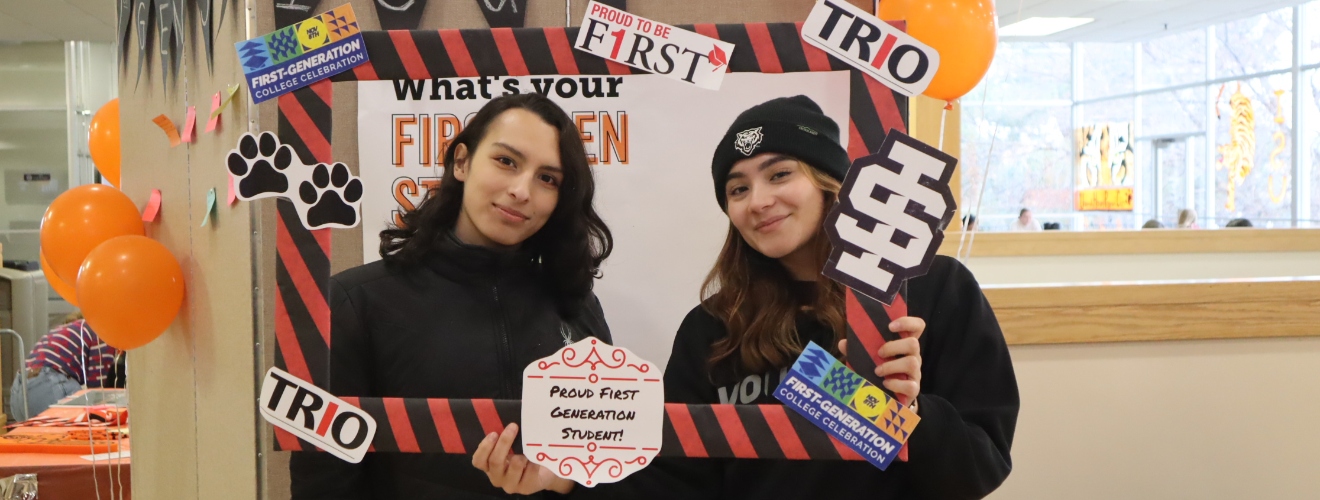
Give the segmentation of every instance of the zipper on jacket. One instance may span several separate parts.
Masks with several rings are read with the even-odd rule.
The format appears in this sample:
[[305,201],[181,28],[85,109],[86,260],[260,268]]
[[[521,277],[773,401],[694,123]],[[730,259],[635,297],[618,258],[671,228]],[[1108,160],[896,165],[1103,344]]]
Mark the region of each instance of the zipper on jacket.
[[498,289],[498,273],[496,279],[496,284],[492,284],[492,292],[496,308],[500,341],[500,351],[499,355],[501,372],[501,381],[504,398],[517,398],[521,396],[512,393],[511,375],[512,371],[511,348],[502,307],[499,300]]

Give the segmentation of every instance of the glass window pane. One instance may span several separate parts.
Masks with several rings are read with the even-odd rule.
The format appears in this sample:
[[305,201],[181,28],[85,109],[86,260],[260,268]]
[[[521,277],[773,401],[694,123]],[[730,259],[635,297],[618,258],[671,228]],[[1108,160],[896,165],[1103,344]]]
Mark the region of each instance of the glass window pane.
[[[1071,151],[1070,106],[994,105],[968,106],[963,110],[962,181],[964,211],[977,214],[979,227],[984,231],[1006,231],[1021,208],[1031,208],[1039,222],[1061,221],[1071,217],[1073,185]],[[984,188],[984,200],[979,199],[985,177],[992,134],[997,136],[990,159],[990,181]]]
[[1205,58],[1205,30],[1199,29],[1166,36],[1141,43],[1141,56],[1140,77],[1142,90],[1203,81],[1206,75]]
[[1320,23],[1320,5],[1320,1],[1313,1],[1301,6],[1302,22],[1303,49],[1302,64],[1320,62]]
[[1292,22],[1292,8],[1286,8],[1215,26],[1215,76],[1219,77],[1249,74],[1291,67],[1293,43]]
[[1256,227],[1291,227],[1291,197],[1289,183],[1291,168],[1291,129],[1293,122],[1291,114],[1291,75],[1283,74],[1261,79],[1252,79],[1226,84],[1217,104],[1220,111],[1216,126],[1216,146],[1215,205],[1206,209],[1212,213],[1202,215],[1202,221],[1212,221],[1221,227],[1234,218],[1247,218]]
[[1077,46],[1082,68],[1081,99],[1090,99],[1131,92],[1135,89],[1134,70],[1134,43],[1078,43]]
[[1303,94],[1304,104],[1302,108],[1305,114],[1303,123],[1304,131],[1303,139],[1306,150],[1305,158],[1308,163],[1307,168],[1307,177],[1301,182],[1309,184],[1309,208],[1310,212],[1307,217],[1306,227],[1320,227],[1320,196],[1316,196],[1320,191],[1320,99],[1316,99],[1320,91],[1320,74],[1315,70],[1310,70],[1303,75]]
[[982,101],[1071,100],[1071,50],[1068,43],[1006,43],[999,44],[991,67],[982,81],[976,88],[960,100],[965,104],[978,104]]
[[[1072,178],[1071,167],[1071,47],[1063,43],[1001,43],[990,70],[979,86],[962,99],[962,210],[978,214],[978,225],[982,230],[1005,231],[1023,206],[1032,207],[1040,221],[1055,221],[1060,213],[1071,211]],[[990,181],[984,190],[985,202],[979,200],[992,140],[996,136],[990,166]]]
[[1142,103],[1142,125],[1138,132],[1142,136],[1155,136],[1159,135],[1197,133],[1204,131],[1206,99],[1203,86],[1179,91],[1154,94],[1141,97]]

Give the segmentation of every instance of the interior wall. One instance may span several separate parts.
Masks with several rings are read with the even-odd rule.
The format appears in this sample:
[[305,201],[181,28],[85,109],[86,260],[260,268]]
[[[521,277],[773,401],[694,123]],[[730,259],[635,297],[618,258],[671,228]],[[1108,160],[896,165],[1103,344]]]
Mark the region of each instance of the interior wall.
[[[1013,452],[1014,472],[992,498],[1153,498],[1310,498],[1320,493],[1320,434],[1313,430],[1320,413],[1320,338],[1259,339],[1011,346],[1022,402]],[[1320,275],[1320,254],[1309,252],[1013,257],[975,257],[967,262],[982,285],[1104,281],[1240,278]],[[1270,324],[1241,324],[1243,330],[1268,331]]]
[[[0,242],[6,260],[38,260],[40,221],[49,203],[69,186],[68,174],[64,47],[60,42],[45,42],[0,45]],[[33,182],[24,181],[24,174],[48,174],[52,180]]]
[[[1022,399],[1013,451],[1014,471],[991,499],[1030,499],[1315,498],[1320,490],[1320,433],[1315,432],[1315,422],[1320,421],[1320,338],[1233,340],[1022,346],[1010,348]],[[1255,330],[1270,325],[1241,325]]]

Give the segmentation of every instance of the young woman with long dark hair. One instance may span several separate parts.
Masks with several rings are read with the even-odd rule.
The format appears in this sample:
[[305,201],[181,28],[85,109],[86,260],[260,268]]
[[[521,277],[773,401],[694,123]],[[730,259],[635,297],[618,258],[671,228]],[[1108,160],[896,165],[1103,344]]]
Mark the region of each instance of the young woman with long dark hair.
[[[691,310],[679,328],[664,376],[666,402],[697,404],[781,404],[772,393],[809,341],[842,355],[846,349],[844,287],[820,274],[832,248],[822,224],[837,198],[850,161],[839,141],[839,127],[807,96],[771,99],[742,113],[728,130],[715,153],[711,171],[717,200],[731,222],[725,244],[703,287],[701,304]],[[571,490],[576,495],[621,498],[803,499],[980,498],[997,488],[1011,471],[1010,448],[1020,402],[1007,346],[996,320],[972,274],[954,259],[938,256],[926,275],[910,280],[905,295],[911,315],[887,324],[891,331],[907,333],[907,338],[886,343],[877,354],[886,360],[875,369],[887,389],[907,397],[922,420],[908,441],[909,459],[881,471],[866,462],[663,458],[619,483]],[[487,471],[493,483],[514,491],[531,491],[501,467],[508,453],[502,448],[478,454],[477,467]]]
[[[330,280],[331,346],[328,392],[341,396],[424,398],[520,398],[522,369],[528,364],[588,335],[610,342],[609,329],[591,287],[612,247],[611,233],[593,208],[594,182],[580,135],[572,120],[555,103],[535,93],[496,98],[483,107],[456,137],[444,156],[445,170],[439,190],[431,191],[418,208],[403,215],[402,225],[381,232],[380,260],[342,272]],[[350,464],[324,453],[295,453],[291,461],[293,499],[360,498],[366,499],[483,498],[503,495],[462,456],[437,454],[368,454],[361,464]]]

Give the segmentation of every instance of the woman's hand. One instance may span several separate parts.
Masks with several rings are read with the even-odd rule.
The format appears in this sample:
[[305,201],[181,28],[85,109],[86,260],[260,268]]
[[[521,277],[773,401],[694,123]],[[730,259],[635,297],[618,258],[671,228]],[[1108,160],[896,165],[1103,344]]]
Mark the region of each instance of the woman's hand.
[[472,465],[486,473],[493,486],[503,489],[506,493],[528,495],[544,490],[549,490],[564,494],[568,493],[574,486],[573,482],[556,476],[549,470],[539,465],[530,463],[524,455],[511,455],[510,450],[519,430],[517,424],[509,424],[501,434],[492,433],[485,437],[474,453]]
[[[926,326],[925,322],[921,318],[906,316],[893,321],[889,325],[890,330],[898,333],[903,338],[887,342],[878,350],[879,358],[886,360],[875,369],[876,376],[884,378],[883,386],[898,395],[905,396],[908,402],[914,401],[921,391],[921,359],[920,346],[918,341]],[[840,340],[839,345],[840,352],[846,357],[846,340]]]

